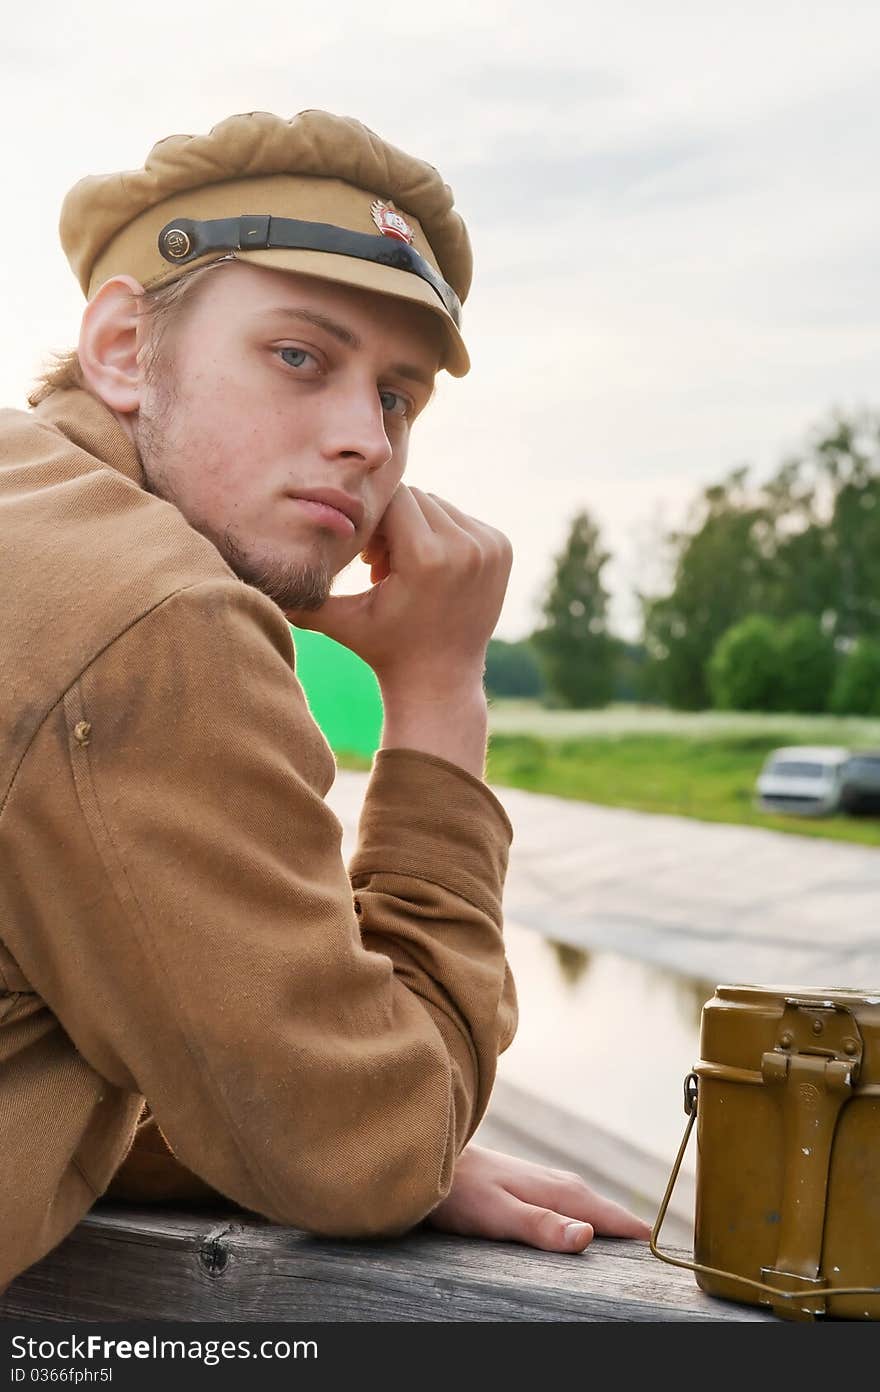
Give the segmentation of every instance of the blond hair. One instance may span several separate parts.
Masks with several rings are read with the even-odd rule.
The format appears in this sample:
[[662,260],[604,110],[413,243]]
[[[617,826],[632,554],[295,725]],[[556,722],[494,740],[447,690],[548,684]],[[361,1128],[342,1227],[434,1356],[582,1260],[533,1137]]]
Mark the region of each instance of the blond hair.
[[[177,317],[183,301],[187,299],[196,283],[202,280],[204,273],[234,258],[227,257],[197,268],[166,285],[143,291],[139,298],[139,313],[150,320],[151,331],[145,363],[147,375],[156,364],[161,337],[167,327]],[[37,406],[55,391],[86,387],[78,352],[74,349],[52,354],[50,363],[36,378],[35,386],[28,396],[28,402],[33,407]]]

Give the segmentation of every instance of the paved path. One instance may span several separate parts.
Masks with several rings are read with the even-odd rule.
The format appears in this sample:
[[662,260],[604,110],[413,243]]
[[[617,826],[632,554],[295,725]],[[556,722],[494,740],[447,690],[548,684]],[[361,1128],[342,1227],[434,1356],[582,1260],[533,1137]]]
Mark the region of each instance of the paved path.
[[[614,809],[506,788],[494,789],[513,822],[514,836],[504,907],[509,919],[556,939],[588,947],[603,948],[658,963],[703,980],[793,985],[846,986],[880,990],[880,852],[873,848],[793,836],[766,830]],[[341,770],[329,799],[346,828],[346,855],[350,852],[367,775]]]

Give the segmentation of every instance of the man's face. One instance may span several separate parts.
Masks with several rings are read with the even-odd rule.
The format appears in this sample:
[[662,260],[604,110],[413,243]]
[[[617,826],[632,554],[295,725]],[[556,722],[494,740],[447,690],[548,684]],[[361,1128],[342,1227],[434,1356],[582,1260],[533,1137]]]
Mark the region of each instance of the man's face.
[[287,609],[319,607],[326,599],[334,576],[366,547],[404,473],[412,423],[430,399],[441,350],[442,328],[429,311],[389,296],[238,262],[212,268],[162,334],[157,359],[147,380],[134,427],[149,490],[177,506],[193,527],[212,541],[236,573]]

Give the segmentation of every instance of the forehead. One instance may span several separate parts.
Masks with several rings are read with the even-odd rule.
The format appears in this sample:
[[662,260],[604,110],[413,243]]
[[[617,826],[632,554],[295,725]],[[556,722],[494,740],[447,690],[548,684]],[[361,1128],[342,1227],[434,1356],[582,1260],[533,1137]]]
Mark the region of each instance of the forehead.
[[294,323],[303,311],[309,314],[313,323],[322,320],[346,333],[332,335],[352,348],[392,339],[417,352],[436,369],[441,355],[444,335],[439,318],[424,306],[393,296],[293,272],[276,271],[239,262],[230,262],[205,277],[207,293],[202,298],[203,313],[221,315],[245,327],[257,324],[282,331],[285,318]]

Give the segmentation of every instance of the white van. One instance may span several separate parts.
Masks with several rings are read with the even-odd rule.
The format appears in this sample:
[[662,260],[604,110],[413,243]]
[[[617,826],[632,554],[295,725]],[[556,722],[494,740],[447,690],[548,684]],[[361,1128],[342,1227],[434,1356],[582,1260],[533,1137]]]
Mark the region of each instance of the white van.
[[792,746],[775,749],[768,757],[757,780],[756,788],[758,805],[763,810],[802,815],[824,816],[834,813],[840,805],[844,766],[849,758],[849,749],[831,746]]

